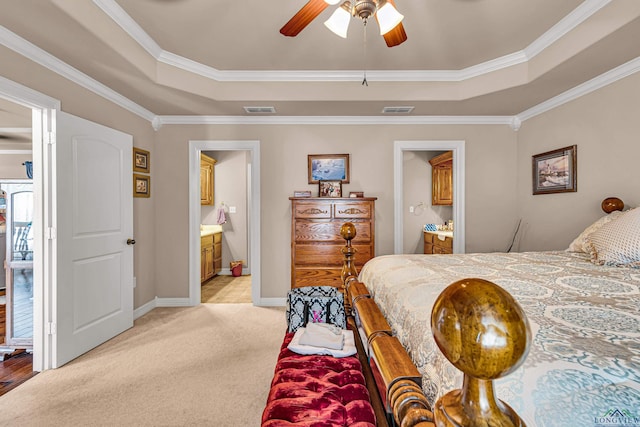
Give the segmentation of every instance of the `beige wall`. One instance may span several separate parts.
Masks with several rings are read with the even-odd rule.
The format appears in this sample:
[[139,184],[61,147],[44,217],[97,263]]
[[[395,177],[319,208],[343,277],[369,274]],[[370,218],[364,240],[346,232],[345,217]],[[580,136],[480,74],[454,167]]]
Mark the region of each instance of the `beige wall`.
[[32,154],[8,154],[0,153],[0,179],[28,179],[25,167],[23,164],[26,161],[32,161]]
[[[189,139],[210,140],[259,140],[261,149],[262,261],[262,297],[284,297],[289,286],[290,250],[290,197],[294,190],[311,190],[316,193],[318,188],[307,184],[307,154],[346,153],[351,154],[351,183],[344,186],[345,193],[358,190],[378,198],[376,209],[376,253],[380,255],[393,253],[393,140],[464,140],[466,152],[466,252],[503,251],[509,245],[519,217],[524,222],[516,250],[563,249],[587,225],[602,214],[598,205],[603,197],[620,196],[630,207],[639,205],[640,170],[638,166],[640,123],[636,118],[640,107],[640,73],[525,122],[518,133],[503,125],[218,125],[171,125],[154,132],[148,122],[131,113],[0,46],[0,75],[60,100],[64,111],[132,134],[135,146],[151,151],[151,199],[134,199],[135,269],[138,285],[135,291],[135,306],[139,307],[155,297],[188,297],[188,143]],[[578,193],[531,196],[531,155],[572,144],[578,144]]]
[[[466,187],[467,251],[505,250],[515,225],[516,211],[516,133],[506,125],[463,126],[323,125],[176,125],[162,127],[158,132],[155,150],[158,170],[170,171],[155,177],[155,188],[164,194],[173,194],[173,202],[157,210],[157,260],[156,267],[158,297],[188,297],[188,140],[259,140],[261,153],[261,211],[262,298],[284,297],[290,285],[290,198],[295,190],[310,190],[317,195],[317,186],[307,184],[307,154],[350,153],[351,183],[343,185],[343,192],[364,191],[365,195],[376,197],[376,253],[380,255],[393,253],[393,140],[466,140]],[[170,223],[174,233],[161,232]]]
[[[638,115],[640,111],[640,72],[525,122],[518,134],[518,212],[524,222],[519,247],[519,251],[566,249],[574,238],[591,223],[604,214],[600,207],[601,200],[609,196],[619,196],[629,208],[640,205],[640,121]],[[575,144],[577,146],[577,192],[541,195],[532,195],[531,155]]]
[[[134,228],[136,243],[134,251],[134,271],[137,281],[137,286],[134,290],[134,307],[138,307],[152,300],[156,296],[155,283],[155,210],[154,205],[159,188],[155,186],[155,178],[160,170],[155,161],[156,152],[153,145],[155,133],[149,122],[131,113],[32,62],[0,45],[0,75],[56,99],[60,100],[62,111],[132,134],[134,146],[151,151],[151,195],[150,199],[134,198]],[[166,227],[162,232],[167,232]]]

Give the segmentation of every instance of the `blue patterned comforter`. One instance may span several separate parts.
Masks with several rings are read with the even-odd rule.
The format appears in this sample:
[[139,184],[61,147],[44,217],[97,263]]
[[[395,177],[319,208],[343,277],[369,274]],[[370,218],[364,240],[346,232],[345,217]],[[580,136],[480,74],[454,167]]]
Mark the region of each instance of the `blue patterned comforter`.
[[524,365],[508,376],[496,382],[497,396],[517,411],[529,427],[535,426],[582,427],[606,425],[607,420],[617,426],[631,425],[640,426],[640,269],[598,266],[590,262],[587,254],[570,252],[530,252],[451,255],[391,255],[374,258],[363,267],[359,278],[366,285],[397,336],[407,350],[423,377],[423,390],[432,404],[441,396],[451,390],[461,388],[462,376],[439,351],[431,334],[430,317],[433,302],[448,285],[463,278],[476,277],[492,281],[510,292],[522,306],[530,322],[532,337],[530,351]]

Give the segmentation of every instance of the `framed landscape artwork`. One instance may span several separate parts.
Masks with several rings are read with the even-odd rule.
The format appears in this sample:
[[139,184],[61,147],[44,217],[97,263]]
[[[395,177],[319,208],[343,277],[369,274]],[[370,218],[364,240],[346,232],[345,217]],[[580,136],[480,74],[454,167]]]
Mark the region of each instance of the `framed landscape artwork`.
[[308,184],[317,184],[322,180],[338,180],[342,183],[349,183],[350,176],[349,167],[349,154],[326,154],[322,155],[308,155]]
[[566,192],[577,192],[577,146],[573,145],[532,156],[533,182],[533,195]]

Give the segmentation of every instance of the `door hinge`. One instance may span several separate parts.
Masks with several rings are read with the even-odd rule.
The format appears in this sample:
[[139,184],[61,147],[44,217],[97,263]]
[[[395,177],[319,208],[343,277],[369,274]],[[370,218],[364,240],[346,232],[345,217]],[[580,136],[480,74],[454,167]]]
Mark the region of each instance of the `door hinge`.
[[46,230],[46,239],[51,240],[55,239],[56,237],[56,229],[52,227],[48,227]]
[[46,330],[46,334],[49,335],[54,335],[57,333],[56,324],[52,322],[48,322],[47,325]]
[[56,140],[56,137],[54,132],[47,132],[45,137],[46,141],[47,144],[51,145],[55,144]]

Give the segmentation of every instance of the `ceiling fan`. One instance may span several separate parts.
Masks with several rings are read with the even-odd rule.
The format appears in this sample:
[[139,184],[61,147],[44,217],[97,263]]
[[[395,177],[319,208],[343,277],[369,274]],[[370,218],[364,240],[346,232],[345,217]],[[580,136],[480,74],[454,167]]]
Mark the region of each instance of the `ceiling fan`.
[[[371,16],[375,16],[384,39],[388,47],[396,46],[408,40],[402,22],[403,16],[395,8],[394,0],[347,0],[342,3],[325,23],[328,28],[339,36],[346,38],[347,29],[351,17],[358,17],[366,23]],[[280,33],[286,36],[294,37],[298,34],[330,5],[338,4],[341,0],[310,0],[280,29]]]

